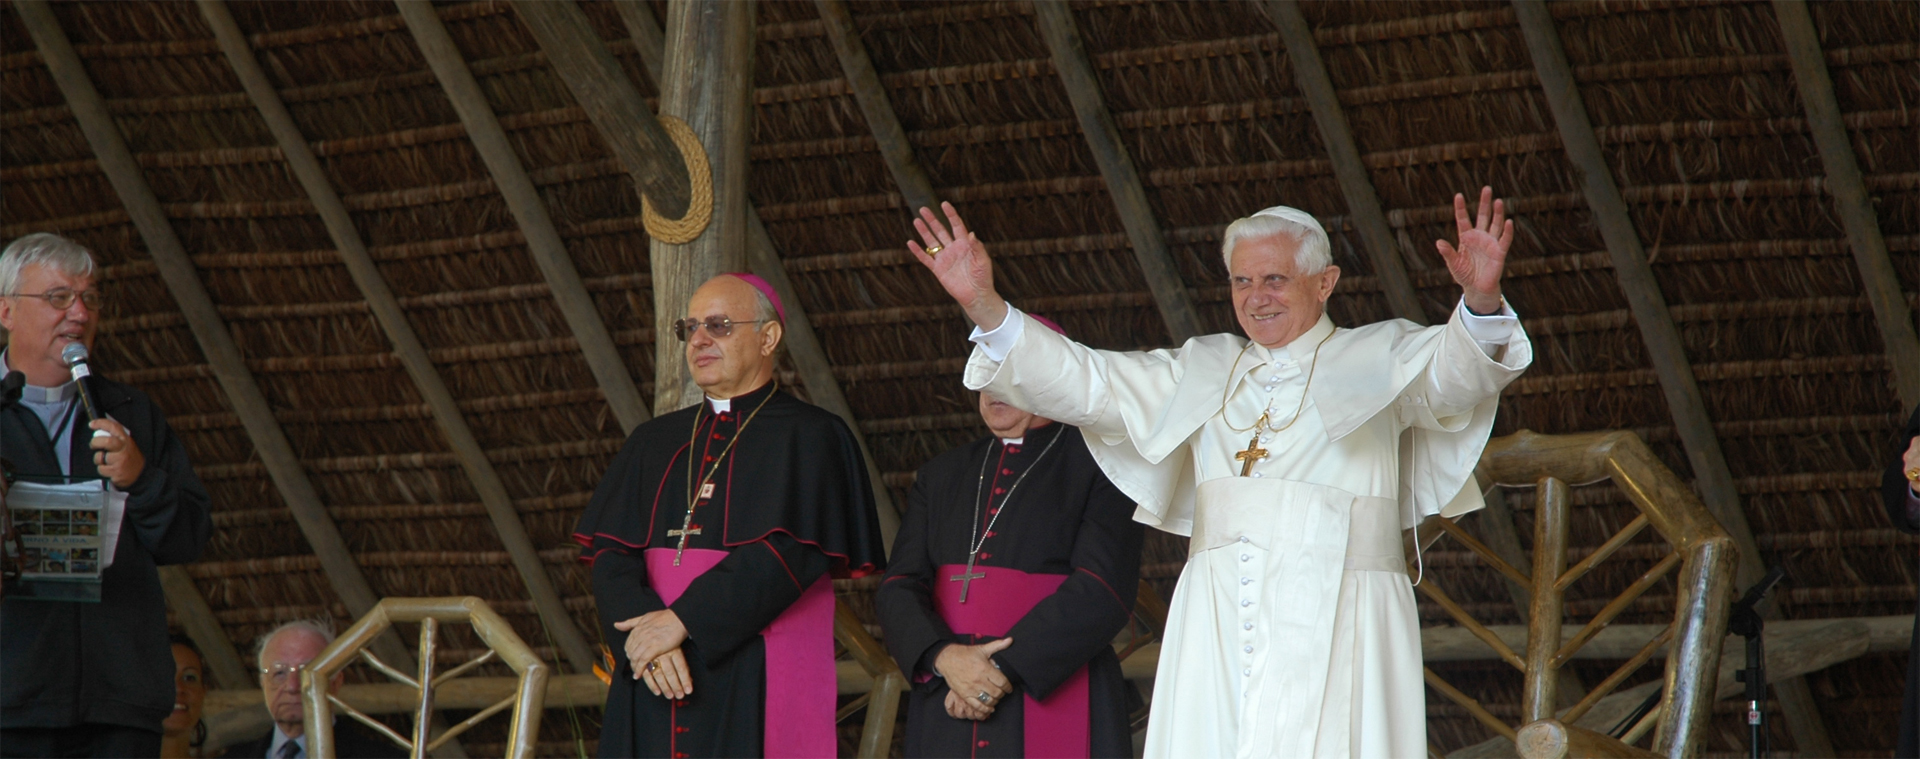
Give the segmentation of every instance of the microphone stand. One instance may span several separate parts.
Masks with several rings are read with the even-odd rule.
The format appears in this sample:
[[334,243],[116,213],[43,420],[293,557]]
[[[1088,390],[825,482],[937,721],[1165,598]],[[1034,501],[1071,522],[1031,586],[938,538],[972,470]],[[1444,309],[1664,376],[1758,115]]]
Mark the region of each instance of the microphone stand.
[[1731,607],[1728,630],[1745,638],[1746,667],[1736,673],[1736,680],[1745,684],[1748,707],[1746,718],[1749,729],[1749,756],[1758,759],[1763,755],[1762,746],[1765,737],[1763,704],[1766,697],[1767,684],[1765,674],[1763,644],[1764,619],[1756,610],[1757,606],[1784,577],[1785,569],[1781,566],[1775,566],[1759,581],[1749,588],[1741,599]]

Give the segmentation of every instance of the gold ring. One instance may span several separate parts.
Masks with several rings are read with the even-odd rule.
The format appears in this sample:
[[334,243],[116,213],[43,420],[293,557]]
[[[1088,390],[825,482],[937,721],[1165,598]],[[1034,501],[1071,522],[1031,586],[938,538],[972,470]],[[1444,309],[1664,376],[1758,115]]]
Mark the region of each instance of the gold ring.
[[929,257],[934,257],[944,250],[944,245],[937,245],[927,249],[926,251]]
[[659,668],[657,662],[649,662],[646,667],[646,670],[650,672],[655,671]]
[[1910,468],[1904,473],[1908,480],[1916,483],[1920,483],[1920,468]]

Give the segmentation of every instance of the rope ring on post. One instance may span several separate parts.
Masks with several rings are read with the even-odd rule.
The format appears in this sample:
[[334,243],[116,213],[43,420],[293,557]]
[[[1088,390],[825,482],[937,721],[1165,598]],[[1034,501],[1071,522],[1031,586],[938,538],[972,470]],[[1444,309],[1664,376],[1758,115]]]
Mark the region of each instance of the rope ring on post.
[[683,120],[664,114],[658,116],[659,122],[672,140],[685,162],[689,176],[690,190],[688,209],[681,219],[667,219],[658,213],[649,199],[642,193],[644,228],[653,239],[672,244],[685,244],[697,239],[709,225],[713,209],[712,177],[707,155],[700,141],[691,128]]

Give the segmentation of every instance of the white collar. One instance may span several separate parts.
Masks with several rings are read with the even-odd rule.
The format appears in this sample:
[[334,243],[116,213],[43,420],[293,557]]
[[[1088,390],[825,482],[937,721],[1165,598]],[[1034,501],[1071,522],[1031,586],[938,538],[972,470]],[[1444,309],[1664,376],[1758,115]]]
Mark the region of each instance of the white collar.
[[[67,402],[76,396],[78,385],[77,381],[70,380],[64,384],[54,387],[44,387],[31,384],[23,384],[21,399],[24,403],[49,405]],[[6,352],[0,349],[0,377],[11,371],[6,359]]]
[[1017,446],[1023,444],[1024,440],[1024,436],[1020,437],[1014,438],[1001,438],[1000,440],[1003,445],[1008,446]]
[[268,747],[267,758],[277,757],[282,746],[291,741],[299,745],[303,756],[308,754],[307,748],[308,744],[305,740],[306,733],[297,738],[290,738],[282,731],[277,723],[274,728],[273,739]]
[[731,399],[719,399],[708,396],[706,398],[713,412],[717,414],[730,412],[731,408]]

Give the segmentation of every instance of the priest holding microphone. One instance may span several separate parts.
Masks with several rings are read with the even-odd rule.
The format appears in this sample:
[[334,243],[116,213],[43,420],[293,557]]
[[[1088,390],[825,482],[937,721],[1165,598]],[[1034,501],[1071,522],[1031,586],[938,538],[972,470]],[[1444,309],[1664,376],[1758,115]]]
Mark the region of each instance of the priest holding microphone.
[[1500,391],[1531,363],[1531,344],[1501,294],[1500,279],[1514,229],[1488,187],[1471,217],[1465,196],[1454,197],[1458,242],[1435,242],[1463,296],[1445,324],[1428,327],[1397,319],[1353,328],[1336,327],[1324,312],[1339,276],[1326,233],[1312,216],[1295,208],[1271,207],[1229,225],[1222,246],[1236,319],[1245,335],[1219,334],[1193,338],[1177,349],[1136,352],[1099,351],[1077,344],[1009,305],[996,291],[987,250],[949,203],[943,220],[923,208],[910,249],[976,325],[964,383],[1020,409],[1078,428],[1093,459],[1117,488],[1137,503],[1134,520],[1190,538],[1188,561],[1174,596],[1155,682],[1146,756],[1413,757],[1427,753],[1418,619],[1400,534],[1433,514],[1458,515],[1482,506],[1471,475],[1490,432]]

